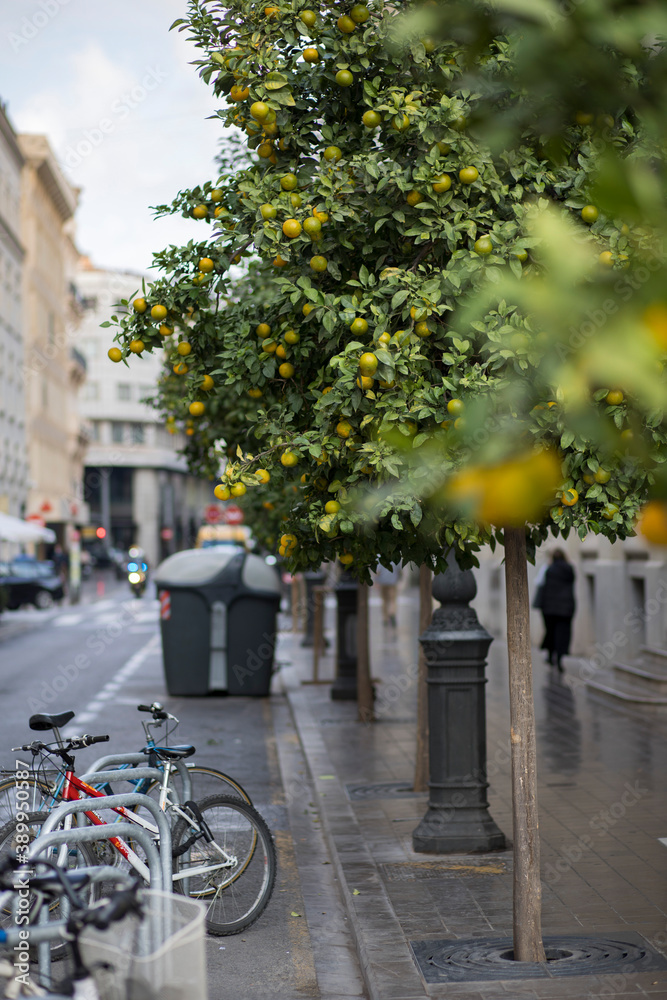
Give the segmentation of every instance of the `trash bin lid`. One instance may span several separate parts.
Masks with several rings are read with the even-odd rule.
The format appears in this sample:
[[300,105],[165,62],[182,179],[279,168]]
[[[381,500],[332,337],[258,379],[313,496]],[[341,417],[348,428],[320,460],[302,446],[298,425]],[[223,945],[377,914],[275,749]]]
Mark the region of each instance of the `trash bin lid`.
[[232,559],[243,553],[243,549],[235,546],[220,546],[211,548],[182,550],[169,557],[159,564],[154,574],[155,582],[160,586],[187,584],[197,585],[213,582]]
[[280,580],[275,568],[269,566],[263,558],[253,554],[249,554],[244,563],[241,576],[243,582],[248,589],[258,591],[280,593]]

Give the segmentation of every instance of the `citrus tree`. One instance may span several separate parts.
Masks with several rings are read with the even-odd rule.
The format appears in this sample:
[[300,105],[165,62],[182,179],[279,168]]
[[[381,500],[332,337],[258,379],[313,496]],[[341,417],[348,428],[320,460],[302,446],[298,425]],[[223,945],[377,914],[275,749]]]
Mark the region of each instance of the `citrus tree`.
[[[482,544],[508,543],[510,673],[526,714],[518,727],[524,738],[514,760],[518,788],[535,785],[525,552],[551,533],[598,531],[613,539],[628,536],[663,459],[665,433],[660,412],[661,374],[652,369],[660,349],[645,330],[634,363],[612,366],[603,347],[570,393],[562,375],[580,354],[560,313],[576,316],[613,274],[615,281],[653,249],[655,239],[636,219],[599,208],[599,179],[610,149],[629,162],[638,155],[638,128],[633,112],[612,90],[608,99],[565,107],[555,131],[545,128],[515,71],[522,44],[487,4],[472,5],[450,34],[436,18],[455,3],[421,10],[406,21],[392,4],[304,7],[299,0],[262,7],[243,0],[223,4],[190,1],[187,18],[175,23],[198,46],[198,70],[220,99],[224,141],[219,176],[182,193],[161,212],[181,212],[206,232],[155,257],[163,275],[119,312],[114,362],[165,346],[169,366],[159,394],[166,418],[184,422],[191,466],[213,477],[227,460],[216,494],[222,500],[254,493],[281,509],[280,552],[298,569],[337,557],[364,578],[378,562],[411,561],[443,568],[449,550],[466,566]],[[539,901],[539,863],[533,795],[517,796],[515,815],[518,869],[533,900]],[[515,951],[520,959],[543,958],[537,904]],[[637,88],[639,77],[626,57],[620,80]],[[647,389],[646,399],[621,388],[621,377]],[[490,122],[513,141],[501,143]]]

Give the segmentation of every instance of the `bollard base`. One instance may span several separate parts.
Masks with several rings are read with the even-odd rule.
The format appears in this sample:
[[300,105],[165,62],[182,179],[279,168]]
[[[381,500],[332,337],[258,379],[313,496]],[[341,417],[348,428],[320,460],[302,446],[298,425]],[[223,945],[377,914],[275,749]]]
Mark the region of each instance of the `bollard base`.
[[412,833],[413,850],[418,853],[452,854],[471,853],[483,853],[506,850],[508,846],[505,836],[483,806],[464,810],[465,815],[451,817],[452,808],[444,810],[429,807],[426,814]]
[[338,676],[332,685],[330,695],[332,700],[357,700],[357,689],[356,676],[350,677]]

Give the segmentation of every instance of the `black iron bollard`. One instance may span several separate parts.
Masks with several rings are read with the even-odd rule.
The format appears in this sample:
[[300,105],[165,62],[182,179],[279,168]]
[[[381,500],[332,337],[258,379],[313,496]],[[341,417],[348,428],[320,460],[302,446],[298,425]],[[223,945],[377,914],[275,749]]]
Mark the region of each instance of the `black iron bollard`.
[[336,663],[336,676],[331,689],[331,699],[336,700],[356,700],[357,696],[357,580],[348,572],[343,572],[335,588],[335,593],[337,602]]
[[[305,585],[306,619],[304,629],[304,637],[301,643],[302,647],[312,648],[314,644],[314,587],[323,585],[325,581],[325,574],[320,571],[307,571],[303,574]],[[328,644],[325,638],[324,645]]]
[[434,612],[431,624],[420,637],[427,664],[430,772],[428,810],[413,834],[413,848],[417,853],[467,853],[500,850],[506,847],[505,837],[488,813],[486,767],[485,664],[492,637],[480,624],[475,611],[468,606],[477,590],[472,571],[461,571],[452,559],[446,572],[434,578],[432,593],[442,606]]

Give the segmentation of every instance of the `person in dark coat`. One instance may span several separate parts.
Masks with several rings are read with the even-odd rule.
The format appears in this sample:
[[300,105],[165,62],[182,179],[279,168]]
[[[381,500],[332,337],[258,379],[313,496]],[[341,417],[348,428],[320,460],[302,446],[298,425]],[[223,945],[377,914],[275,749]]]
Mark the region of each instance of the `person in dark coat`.
[[549,662],[557,667],[559,672],[563,672],[562,657],[569,654],[572,622],[575,611],[574,582],[575,576],[574,570],[561,549],[555,549],[552,554],[552,561],[546,572],[541,586],[539,604],[543,617],[545,629],[545,636],[541,647],[547,651]]

